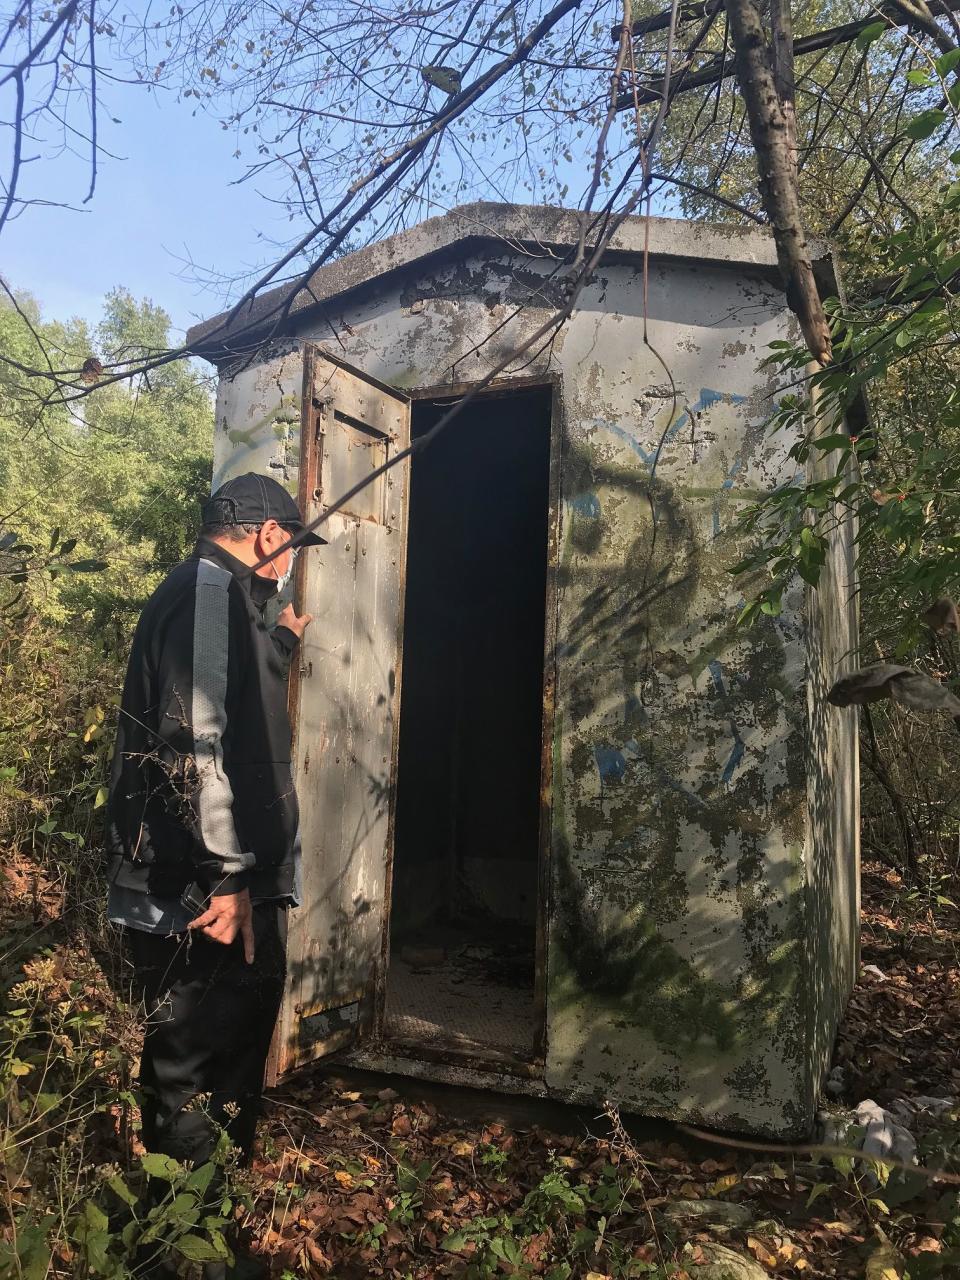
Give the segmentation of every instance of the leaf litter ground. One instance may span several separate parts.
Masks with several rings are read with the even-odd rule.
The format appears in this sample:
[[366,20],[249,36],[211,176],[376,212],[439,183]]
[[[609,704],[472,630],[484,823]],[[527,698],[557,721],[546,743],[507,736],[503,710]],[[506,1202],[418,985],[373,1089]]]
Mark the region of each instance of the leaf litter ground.
[[[847,1161],[699,1143],[666,1125],[631,1124],[629,1135],[614,1115],[604,1115],[356,1074],[346,1077],[332,1069],[301,1078],[272,1094],[254,1175],[258,1199],[246,1225],[279,1276],[384,1277],[423,1280],[427,1277],[545,1276],[550,1280],[652,1275],[739,1280],[768,1275],[893,1280],[897,1277],[960,1276],[957,1188],[896,1174],[879,1188]],[[894,872],[871,865],[864,872],[863,955],[864,972],[839,1035],[835,1063],[843,1068],[843,1094],[826,1104],[835,1109],[870,1097],[883,1104],[905,1095],[960,1095],[960,914],[939,904],[935,921],[918,898],[904,908],[905,890]],[[960,1128],[952,1115],[919,1132],[921,1156],[929,1167],[960,1169]]]
[[[759,1280],[763,1275],[921,1280],[926,1276],[960,1277],[960,1220],[956,1187],[918,1179],[873,1187],[848,1160],[813,1159],[807,1152],[767,1153],[729,1145],[697,1143],[669,1124],[630,1121],[628,1134],[617,1116],[366,1075],[343,1076],[335,1066],[294,1080],[271,1094],[254,1168],[246,1230],[276,1277],[414,1280],[438,1277],[542,1276],[550,1280],[672,1275],[691,1280]],[[908,891],[895,873],[877,865],[864,868],[863,971],[838,1037],[835,1064],[842,1068],[842,1092],[825,1104],[836,1110],[869,1098],[885,1105],[900,1097],[960,1095],[960,911]],[[41,921],[52,946],[37,963],[55,970],[51,999],[79,999],[100,1015],[124,1062],[136,1052],[133,1011],[114,997],[85,946],[57,922],[62,896],[40,894],[7,866],[1,906],[16,928],[30,938]],[[925,1165],[960,1170],[960,1125],[951,1114],[917,1134]],[[126,1123],[104,1123],[97,1161],[123,1161]]]

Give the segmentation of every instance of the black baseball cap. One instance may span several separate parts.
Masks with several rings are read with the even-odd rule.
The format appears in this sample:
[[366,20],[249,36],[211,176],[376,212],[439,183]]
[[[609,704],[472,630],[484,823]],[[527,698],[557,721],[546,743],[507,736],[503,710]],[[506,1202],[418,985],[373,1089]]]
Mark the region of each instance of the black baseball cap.
[[[300,533],[305,526],[299,509],[294,499],[280,483],[270,477],[254,472],[248,472],[225,483],[204,502],[202,508],[202,522],[206,525],[254,524],[261,525],[271,518],[292,533]],[[311,531],[297,545],[326,545],[326,539]]]

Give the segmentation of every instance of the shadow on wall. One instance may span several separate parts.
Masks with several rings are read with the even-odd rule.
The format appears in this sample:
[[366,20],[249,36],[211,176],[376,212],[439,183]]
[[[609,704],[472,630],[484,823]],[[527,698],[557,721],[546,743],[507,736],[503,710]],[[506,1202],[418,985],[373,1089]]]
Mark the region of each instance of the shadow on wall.
[[[677,1062],[673,1094],[696,1097],[695,1072],[706,1072],[713,1104],[728,1115],[782,1097],[789,1127],[804,1128],[810,1104],[802,1084],[805,1044],[804,1000],[821,998],[804,973],[805,888],[802,858],[805,816],[802,663],[789,672],[787,646],[801,637],[769,619],[748,634],[735,629],[735,589],[726,569],[745,552],[734,536],[716,531],[711,497],[691,502],[660,476],[598,462],[596,454],[575,451],[565,467],[566,492],[589,495],[571,502],[561,582],[559,771],[554,788],[550,1001],[553,1014],[570,1013],[564,1025],[584,1046],[606,1036],[613,1057],[622,1058],[610,1078],[643,1085],[650,1042]],[[771,1047],[790,1083],[770,1081],[765,1060]],[[579,1045],[563,1044],[563,1059],[577,1061]]]

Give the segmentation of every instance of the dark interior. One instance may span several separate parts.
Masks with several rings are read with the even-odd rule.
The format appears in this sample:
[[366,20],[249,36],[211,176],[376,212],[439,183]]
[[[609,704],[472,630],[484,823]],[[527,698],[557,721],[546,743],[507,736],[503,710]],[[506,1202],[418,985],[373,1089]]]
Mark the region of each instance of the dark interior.
[[[425,948],[442,949],[451,963],[466,945],[497,950],[485,978],[532,986],[538,887],[543,662],[548,525],[551,397],[549,389],[479,397],[412,464],[405,599],[398,782],[391,920],[391,957]],[[451,402],[422,401],[413,406],[413,435],[421,436],[437,422]]]

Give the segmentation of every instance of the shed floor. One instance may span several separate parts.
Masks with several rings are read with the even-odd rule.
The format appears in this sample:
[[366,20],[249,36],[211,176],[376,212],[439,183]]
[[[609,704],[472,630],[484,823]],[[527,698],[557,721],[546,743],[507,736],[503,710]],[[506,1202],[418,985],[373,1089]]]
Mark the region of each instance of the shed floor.
[[391,959],[387,985],[385,1032],[388,1039],[478,1054],[491,1051],[524,1059],[533,1058],[536,1021],[532,986],[491,981],[491,971],[504,960],[487,947],[468,945],[450,953],[439,963],[424,962],[395,954]]

